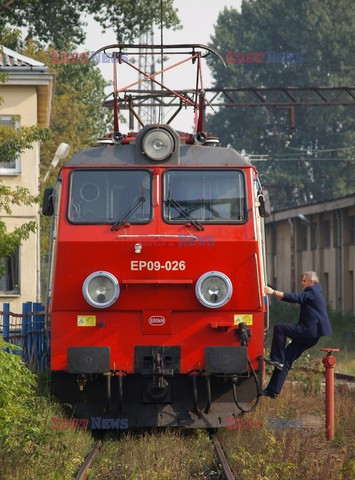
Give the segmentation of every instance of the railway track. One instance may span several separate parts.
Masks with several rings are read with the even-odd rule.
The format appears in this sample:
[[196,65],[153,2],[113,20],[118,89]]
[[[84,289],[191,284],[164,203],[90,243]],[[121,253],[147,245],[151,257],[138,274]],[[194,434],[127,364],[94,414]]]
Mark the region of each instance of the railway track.
[[83,464],[75,478],[75,480],[86,480],[87,478],[90,467],[96,456],[103,442],[103,440],[99,439],[95,441],[95,442],[91,452],[90,453],[86,458]]
[[336,372],[335,375],[335,379],[340,380],[344,380],[350,383],[355,383],[355,376],[350,375]]
[[230,467],[226,457],[222,448],[215,434],[210,434],[210,437],[213,443],[221,465],[225,479],[228,480],[235,480],[235,477]]
[[[209,431],[209,435],[211,440],[214,446],[225,480],[235,480],[234,475],[230,467],[221,445],[214,432]],[[89,470],[103,443],[104,439],[100,439],[95,441],[94,445],[91,451],[85,460],[74,480],[87,480],[88,476]]]
[[[230,467],[221,445],[217,438],[215,434],[215,430],[213,428],[209,433],[210,438],[213,444],[225,479],[228,480],[235,480],[234,475]],[[75,478],[75,480],[87,480],[89,470],[102,445],[104,438],[96,440],[92,449],[90,453],[86,458],[83,464]],[[355,376],[350,375],[336,372],[335,375],[336,380],[344,381],[348,383],[355,383]],[[302,369],[313,373],[324,373],[318,370],[307,368]]]
[[[335,380],[341,380],[345,381],[349,383],[355,383],[355,376],[338,372],[335,372]],[[325,374],[324,370],[320,370],[313,368],[299,366],[298,368],[306,372],[314,373],[319,374]]]

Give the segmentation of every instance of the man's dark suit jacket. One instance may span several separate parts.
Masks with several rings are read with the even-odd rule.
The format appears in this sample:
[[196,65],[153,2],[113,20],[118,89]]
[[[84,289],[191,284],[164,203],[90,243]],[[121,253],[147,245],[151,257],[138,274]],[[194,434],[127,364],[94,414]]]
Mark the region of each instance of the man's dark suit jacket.
[[316,337],[332,335],[332,331],[327,314],[325,303],[320,284],[319,283],[306,287],[302,293],[284,293],[283,301],[301,304],[300,311],[299,321],[297,325],[297,330],[306,338],[316,338]]

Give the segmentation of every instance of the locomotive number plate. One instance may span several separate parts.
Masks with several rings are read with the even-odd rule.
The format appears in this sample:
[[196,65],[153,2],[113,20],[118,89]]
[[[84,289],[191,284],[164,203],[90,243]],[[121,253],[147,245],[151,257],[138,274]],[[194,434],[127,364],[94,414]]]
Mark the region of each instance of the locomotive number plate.
[[186,269],[185,261],[181,260],[182,261],[174,260],[168,260],[164,262],[157,261],[140,261],[136,260],[131,262],[131,271],[140,271],[144,270],[153,271],[158,271],[162,270],[171,271],[181,271]]

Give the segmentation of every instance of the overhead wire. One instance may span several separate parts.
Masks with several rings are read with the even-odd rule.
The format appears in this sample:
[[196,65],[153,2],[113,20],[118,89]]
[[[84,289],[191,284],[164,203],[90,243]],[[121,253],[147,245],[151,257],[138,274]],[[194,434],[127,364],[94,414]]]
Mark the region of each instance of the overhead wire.
[[355,149],[355,146],[346,147],[342,148],[332,149],[313,149],[307,148],[307,149],[291,147],[287,146],[286,148],[302,152],[316,152],[316,153],[320,152],[320,153],[337,151],[350,150]]

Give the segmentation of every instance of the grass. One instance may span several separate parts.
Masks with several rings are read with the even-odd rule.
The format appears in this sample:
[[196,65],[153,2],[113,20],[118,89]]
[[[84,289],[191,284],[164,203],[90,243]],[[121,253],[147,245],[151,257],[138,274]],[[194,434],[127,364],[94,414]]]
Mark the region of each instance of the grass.
[[[330,442],[325,440],[325,424],[324,393],[322,393],[319,379],[321,375],[315,373],[309,378],[314,387],[310,388],[304,372],[296,370],[290,373],[290,380],[277,401],[264,397],[254,412],[243,415],[237,429],[220,429],[217,435],[224,449],[235,476],[239,480],[319,480],[326,478],[333,480],[349,480],[355,478],[355,463],[353,454],[355,450],[354,433],[355,412],[353,407],[355,399],[355,391],[348,389],[346,385],[337,388],[335,406],[335,440]],[[107,480],[111,479],[134,480],[219,480],[223,478],[220,469],[216,464],[216,457],[212,444],[203,430],[179,432],[173,428],[156,432],[130,433],[108,439],[94,463],[89,478],[91,480]],[[286,419],[295,419],[302,422],[302,428],[275,429],[267,428],[267,418]],[[253,419],[254,424],[262,427],[246,429],[248,419]]]
[[18,426],[11,439],[11,443],[7,445],[6,449],[2,448],[0,452],[0,479],[5,480],[72,480],[89,452],[93,443],[90,433],[84,430],[64,429],[60,430],[52,428],[52,417],[65,417],[63,409],[59,406],[40,397],[30,419],[32,425],[22,425],[21,430]]
[[205,431],[201,430],[184,432],[172,429],[156,432],[121,435],[118,439],[113,437],[105,441],[99,456],[89,475],[89,480],[109,480],[113,479],[128,480],[185,480],[192,479],[196,480],[213,479],[219,479],[220,476],[213,464],[214,456],[214,448]]
[[354,433],[355,414],[353,406],[355,399],[354,391],[346,389],[336,392],[335,425],[335,440],[329,443],[325,438],[324,399],[321,393],[309,393],[299,381],[297,385],[287,384],[278,400],[264,398],[253,414],[248,414],[243,418],[263,419],[266,427],[266,417],[293,419],[303,419],[303,428],[297,429],[248,429],[221,430],[218,435],[223,446],[235,475],[238,480],[319,480],[325,478],[336,480],[342,480],[355,478],[355,460],[353,454],[355,450]]

